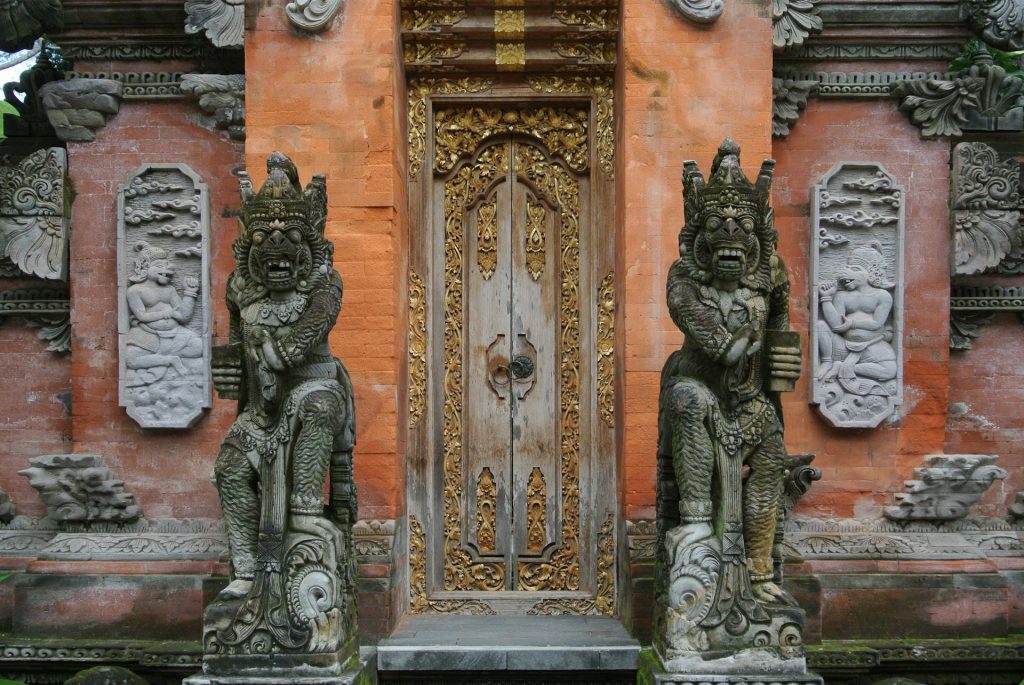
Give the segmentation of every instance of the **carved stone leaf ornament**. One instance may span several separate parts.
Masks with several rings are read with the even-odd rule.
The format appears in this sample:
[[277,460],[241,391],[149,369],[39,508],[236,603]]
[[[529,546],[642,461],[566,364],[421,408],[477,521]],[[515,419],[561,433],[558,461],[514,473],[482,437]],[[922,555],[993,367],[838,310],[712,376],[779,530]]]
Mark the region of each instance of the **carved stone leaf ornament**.
[[784,138],[789,135],[791,127],[795,125],[802,110],[806,107],[809,96],[818,90],[818,82],[809,80],[797,80],[790,78],[772,78],[773,87],[772,132],[774,137]]
[[62,140],[72,142],[89,142],[95,139],[95,131],[105,126],[108,117],[118,113],[124,85],[115,80],[82,78],[64,81],[55,81],[46,84],[39,89],[40,97],[48,119],[56,134]]
[[984,42],[1004,50],[1013,51],[1024,50],[1024,7],[1019,0],[960,0],[960,16],[967,20],[972,29],[980,34]]
[[119,402],[136,422],[144,428],[190,428],[212,403],[209,247],[209,190],[196,173],[184,164],[142,165],[119,189],[118,205],[119,367]]
[[1010,254],[1018,252],[1022,246],[1020,219],[1020,164],[1013,158],[1001,161],[996,151],[985,143],[960,143],[954,148],[950,191],[951,215],[954,243],[954,275],[968,275],[995,270]]
[[8,317],[21,319],[31,326],[41,328],[37,337],[47,343],[47,351],[59,353],[69,352],[71,335],[69,294],[64,288],[23,288],[0,292],[0,322]]
[[185,0],[185,11],[187,15],[185,25],[185,33],[192,34],[203,32],[214,46],[224,48],[241,48],[244,43],[244,22],[245,0]]
[[66,280],[69,219],[66,210],[69,200],[66,195],[67,152],[62,148],[49,148],[35,151],[14,167],[0,167],[0,255],[9,258],[23,273],[53,280]]
[[231,138],[237,140],[245,140],[245,109],[244,105],[245,87],[245,74],[224,75],[220,74],[183,74],[180,83],[180,90],[197,99],[199,105],[203,110],[212,115],[216,126],[227,131]]
[[31,486],[37,490],[47,506],[47,517],[58,522],[78,522],[88,524],[104,522],[126,523],[137,520],[141,515],[141,509],[136,503],[133,495],[124,490],[124,482],[115,478],[100,454],[55,454],[34,458],[30,461],[31,467],[18,472],[28,478]]
[[906,481],[907,492],[894,495],[900,504],[884,509],[885,518],[895,521],[923,520],[934,521],[952,521],[966,517],[972,505],[978,501],[995,480],[1004,480],[1007,476],[1007,471],[995,465],[996,455],[926,455],[924,465],[915,469],[915,479]]
[[721,15],[724,10],[724,4],[723,0],[668,0],[669,4],[688,20],[700,24],[709,24],[715,22]]
[[295,28],[309,32],[320,32],[329,26],[343,6],[342,0],[290,0],[285,6],[285,13],[288,20]]
[[971,349],[972,341],[979,336],[981,327],[990,323],[997,312],[1009,312],[1016,313],[1024,324],[1024,288],[1014,287],[958,285],[954,284],[951,290],[950,305],[950,349],[959,351]]
[[[812,341],[812,402],[834,427],[871,428],[893,414],[902,401],[902,369],[904,190],[879,164],[866,162],[840,162],[815,186],[812,231],[817,240],[813,243],[811,263],[812,303],[811,321]],[[849,228],[840,236],[829,233],[834,224]]]
[[0,0],[0,51],[11,53],[30,48],[41,35],[62,30],[64,23],[64,9],[61,0]]
[[784,49],[802,45],[810,35],[821,31],[823,27],[822,21],[818,14],[817,4],[819,0],[772,0],[773,38],[773,45],[776,50]]

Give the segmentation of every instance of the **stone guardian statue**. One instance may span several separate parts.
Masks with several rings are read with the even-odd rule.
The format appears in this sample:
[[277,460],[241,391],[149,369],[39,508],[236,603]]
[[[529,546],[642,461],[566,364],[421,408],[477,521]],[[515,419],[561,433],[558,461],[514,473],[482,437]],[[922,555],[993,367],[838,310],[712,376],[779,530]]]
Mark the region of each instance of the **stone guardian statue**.
[[[333,245],[325,238],[326,177],[316,175],[303,191],[293,162],[277,151],[267,160],[268,179],[256,194],[246,174],[241,175],[242,204],[239,235],[233,247],[236,264],[228,282],[227,303],[230,316],[229,345],[214,349],[214,383],[221,397],[238,399],[238,415],[222,444],[214,469],[230,543],[232,580],[205,611],[204,632],[204,679],[227,683],[238,677],[300,682],[302,677],[339,678],[356,657],[355,578],[350,529],[357,513],[351,463],[355,432],[352,383],[344,366],[329,352],[328,335],[335,324],[342,304],[342,280],[332,266]],[[325,506],[323,493],[326,478],[330,479],[330,502]]]
[[773,543],[780,514],[786,459],[779,391],[792,390],[800,371],[800,335],[789,330],[789,276],[776,251],[777,235],[769,202],[774,160],[764,161],[755,184],[749,181],[740,167],[739,147],[729,138],[719,148],[707,182],[693,160],[684,163],[685,224],[679,239],[680,256],[670,267],[667,289],[668,306],[673,321],[686,336],[682,348],[671,355],[662,372],[659,420],[657,520],[659,545],[656,589],[655,648],[667,673],[759,675],[776,674],[808,678],[802,648],[803,612],[779,583],[773,564]]

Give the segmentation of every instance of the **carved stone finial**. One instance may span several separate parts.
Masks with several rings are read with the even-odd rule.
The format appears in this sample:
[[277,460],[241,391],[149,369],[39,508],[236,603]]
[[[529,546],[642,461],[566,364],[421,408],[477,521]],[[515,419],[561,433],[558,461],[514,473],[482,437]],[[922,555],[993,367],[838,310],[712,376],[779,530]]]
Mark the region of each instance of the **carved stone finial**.
[[715,22],[721,15],[724,9],[724,0],[668,0],[669,4],[677,10],[685,18],[695,23],[702,24],[709,24]]
[[783,512],[782,496],[787,460],[777,393],[793,390],[800,371],[800,336],[789,329],[789,275],[776,250],[777,238],[769,196],[775,161],[766,160],[753,184],[741,168],[738,145],[727,138],[719,148],[707,180],[694,161],[684,162],[685,225],[679,237],[680,256],[669,269],[667,297],[670,316],[686,337],[681,349],[671,355],[663,368],[659,412],[655,649],[666,671],[680,673],[764,675],[770,673],[808,679],[802,648],[803,612],[777,582],[775,567],[776,529]]
[[95,139],[94,132],[105,125],[108,117],[118,113],[124,85],[117,81],[106,79],[89,79],[83,78],[46,83],[39,91],[49,121],[60,140],[71,142],[89,142]]
[[0,51],[11,53],[30,48],[39,37],[45,34],[62,30],[64,25],[64,9],[61,0],[3,0],[0,6]]
[[203,31],[214,46],[224,48],[241,48],[244,44],[244,26],[245,0],[185,0],[185,11],[187,15],[185,25],[185,32],[192,35]]
[[1010,51],[1024,50],[1024,13],[1018,0],[960,0],[960,18],[966,20],[973,30],[978,33],[985,42],[999,49]]
[[244,105],[245,87],[245,74],[226,75],[216,74],[183,74],[180,84],[181,90],[195,98],[202,109],[212,115],[216,126],[227,131],[230,137],[235,140],[245,140],[245,109]]
[[1007,256],[1021,249],[1020,212],[1020,163],[1014,158],[1000,160],[997,152],[985,143],[959,143],[953,150],[950,186],[950,212],[954,238],[954,275],[966,275],[995,270]]
[[801,46],[810,35],[821,31],[823,27],[822,21],[818,14],[817,4],[819,0],[772,0],[773,36],[773,45],[776,50],[781,50]]
[[67,152],[61,148],[49,148],[35,151],[14,167],[0,167],[0,255],[9,258],[23,273],[47,279],[65,280],[67,266],[68,220],[66,209],[70,201],[65,191],[67,167]]
[[817,91],[819,85],[817,81],[803,80],[795,80],[791,78],[772,78],[773,87],[772,132],[774,137],[784,138],[789,135],[791,127],[795,125],[811,94]]
[[138,519],[142,513],[132,494],[125,491],[123,481],[115,479],[110,469],[105,466],[103,456],[96,454],[56,454],[38,457],[30,460],[31,468],[20,470],[19,474],[26,476],[47,505],[47,516],[57,522],[73,522],[87,524],[102,522],[129,523]]
[[[234,676],[251,674],[261,664],[260,675],[284,682],[299,676],[337,677],[353,655],[356,632],[354,558],[351,527],[356,517],[355,487],[352,476],[352,451],[355,440],[353,390],[347,370],[331,353],[327,339],[341,309],[342,281],[332,266],[333,245],[324,238],[327,202],[325,176],[315,176],[303,190],[296,167],[286,155],[274,152],[267,161],[268,177],[255,194],[247,174],[241,178],[242,198],[240,234],[233,247],[236,263],[227,287],[230,344],[214,349],[214,381],[222,397],[239,399],[239,413],[223,443],[214,469],[231,547],[232,581],[206,609],[204,621],[204,675],[194,682],[217,683]],[[324,480],[330,477],[330,504],[323,502]]]
[[343,5],[342,0],[289,0],[285,7],[285,14],[289,21],[295,28],[308,32],[320,32],[329,26]]
[[978,501],[995,480],[1004,480],[1007,476],[1006,471],[995,465],[997,455],[927,455],[923,466],[915,469],[915,479],[906,481],[908,492],[895,494],[899,505],[885,508],[883,516],[894,521],[928,520],[933,521],[952,521],[966,517],[972,505]]

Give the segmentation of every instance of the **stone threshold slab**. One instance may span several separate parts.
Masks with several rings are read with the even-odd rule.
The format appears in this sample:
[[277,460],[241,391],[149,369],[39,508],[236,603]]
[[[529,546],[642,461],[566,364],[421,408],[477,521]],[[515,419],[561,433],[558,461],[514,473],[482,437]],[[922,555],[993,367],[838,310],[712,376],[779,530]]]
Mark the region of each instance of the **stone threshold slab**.
[[573,670],[618,671],[637,669],[640,643],[629,635],[617,619],[607,617],[575,616],[407,616],[389,637],[382,640],[377,646],[378,668],[381,672],[436,671],[569,671]]

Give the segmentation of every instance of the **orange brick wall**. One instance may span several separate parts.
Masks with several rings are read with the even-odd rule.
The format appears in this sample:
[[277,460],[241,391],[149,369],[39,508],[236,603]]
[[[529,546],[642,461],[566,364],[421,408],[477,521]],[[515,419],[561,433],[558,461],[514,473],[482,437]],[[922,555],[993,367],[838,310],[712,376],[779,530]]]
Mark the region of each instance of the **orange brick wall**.
[[114,473],[137,498],[147,518],[221,517],[218,495],[209,480],[221,440],[234,414],[233,403],[214,399],[215,405],[192,430],[143,430],[118,405],[117,272],[117,187],[143,163],[186,163],[209,185],[211,202],[212,316],[215,344],[226,342],[228,319],[223,304],[226,280],[233,264],[230,246],[236,233],[237,182],[229,172],[241,166],[241,145],[228,140],[225,133],[205,129],[194,122],[201,111],[191,102],[127,102],[90,143],[69,144],[69,173],[75,194],[71,222],[72,345],[71,366],[73,452],[103,454]]
[[[812,100],[789,136],[773,145],[779,173],[773,190],[781,252],[790,269],[793,296],[791,302],[793,326],[804,335],[804,375],[795,392],[785,395],[786,443],[792,453],[816,453],[815,464],[824,475],[800,503],[800,515],[827,517],[880,517],[881,507],[895,503],[891,493],[904,491],[903,483],[922,462],[923,454],[943,452],[948,390],[949,233],[948,222],[949,144],[943,141],[925,141],[890,100],[853,101]],[[807,401],[809,397],[808,370],[809,265],[811,188],[838,162],[862,160],[880,162],[906,189],[904,364],[904,404],[898,411],[899,421],[872,429],[839,429],[831,427]]]
[[401,116],[404,106],[394,93],[405,93],[397,46],[397,4],[391,0],[348,2],[332,29],[311,38],[290,30],[280,6],[262,7],[255,30],[246,32],[247,116],[246,164],[257,185],[265,178],[265,159],[275,149],[293,158],[305,183],[315,173],[327,174],[329,209],[327,236],[335,244],[335,266],[345,282],[343,309],[331,337],[332,348],[351,372],[356,393],[357,435],[355,470],[359,490],[360,518],[394,518],[400,510],[404,457],[399,428],[400,382],[405,353],[405,281],[407,245],[402,214],[405,210]]
[[624,419],[621,439],[624,515],[630,519],[654,518],[658,390],[661,367],[669,354],[681,344],[682,335],[669,318],[665,302],[665,285],[669,266],[678,255],[677,235],[684,221],[680,182],[683,160],[696,159],[706,175],[719,145],[727,134],[742,146],[742,162],[753,179],[763,159],[771,155],[771,21],[764,3],[727,2],[723,15],[712,27],[697,27],[677,15],[662,0],[623,0],[619,97],[620,126],[617,173],[619,180],[620,272],[624,274],[624,291],[619,303],[624,309]]

